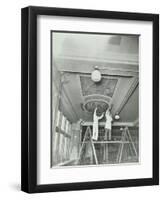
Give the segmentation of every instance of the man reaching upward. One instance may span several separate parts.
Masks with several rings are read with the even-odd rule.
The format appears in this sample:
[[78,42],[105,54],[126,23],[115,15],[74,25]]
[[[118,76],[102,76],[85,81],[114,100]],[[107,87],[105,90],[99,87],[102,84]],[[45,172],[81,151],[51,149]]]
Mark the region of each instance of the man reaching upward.
[[93,118],[93,134],[92,138],[93,140],[97,140],[98,138],[98,121],[103,118],[104,114],[103,112],[101,116],[97,116],[97,106],[94,111]]

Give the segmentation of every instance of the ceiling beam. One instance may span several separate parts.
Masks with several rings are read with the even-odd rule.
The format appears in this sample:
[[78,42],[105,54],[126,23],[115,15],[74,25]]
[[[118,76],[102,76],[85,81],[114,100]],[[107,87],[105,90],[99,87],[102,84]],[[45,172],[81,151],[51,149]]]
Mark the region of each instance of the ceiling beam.
[[137,87],[139,82],[139,80],[136,76],[133,82],[130,87],[130,88],[126,94],[124,98],[119,106],[116,110],[116,113],[119,114],[120,114],[120,113],[126,104],[133,93]]
[[106,63],[110,63],[123,64],[132,65],[136,65],[140,64],[138,62],[138,56],[137,54],[133,54],[117,53],[111,53],[111,52],[104,57],[98,57],[98,55],[95,57],[91,57],[76,55],[68,56],[70,55],[59,55],[55,56],[54,54],[54,59],[58,59],[76,61],[83,61]]
[[[103,65],[101,70],[99,66],[99,69],[102,75],[108,76],[112,76],[129,77],[138,77],[139,75],[139,74],[138,70],[132,69],[126,69],[122,67],[123,68],[117,68],[109,67],[109,66],[104,68]],[[81,64],[81,67],[77,67],[77,65],[75,65],[69,64],[65,62],[65,64],[59,64],[57,63],[56,65],[58,69],[58,71],[67,73],[82,74],[91,74],[93,70],[93,68],[92,63],[88,68],[89,64],[85,65]],[[65,67],[63,66],[66,65]]]

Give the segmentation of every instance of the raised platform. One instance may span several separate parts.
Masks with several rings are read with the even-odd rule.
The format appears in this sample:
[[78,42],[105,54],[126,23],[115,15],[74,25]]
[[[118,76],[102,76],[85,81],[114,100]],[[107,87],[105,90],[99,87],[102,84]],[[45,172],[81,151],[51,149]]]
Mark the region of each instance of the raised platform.
[[[95,145],[97,143],[98,144],[102,143],[101,144],[107,143],[105,144],[110,143],[120,143],[120,144],[124,143],[122,144],[127,143],[131,143],[128,141],[93,141],[92,139],[92,141]],[[91,141],[85,141],[84,143],[89,143]],[[84,142],[80,142],[82,143]]]

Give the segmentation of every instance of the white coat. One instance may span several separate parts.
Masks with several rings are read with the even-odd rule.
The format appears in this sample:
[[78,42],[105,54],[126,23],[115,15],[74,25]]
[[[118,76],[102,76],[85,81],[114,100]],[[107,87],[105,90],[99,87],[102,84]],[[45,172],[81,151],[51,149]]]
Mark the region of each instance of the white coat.
[[112,119],[113,121],[111,114],[109,110],[107,110],[105,114],[106,119],[105,128],[111,130],[112,126],[111,125]]
[[103,118],[103,113],[101,116],[97,116],[96,111],[97,111],[97,107],[94,111],[93,120],[93,134],[92,139],[97,140],[98,138],[98,131],[99,133],[98,128],[98,121]]

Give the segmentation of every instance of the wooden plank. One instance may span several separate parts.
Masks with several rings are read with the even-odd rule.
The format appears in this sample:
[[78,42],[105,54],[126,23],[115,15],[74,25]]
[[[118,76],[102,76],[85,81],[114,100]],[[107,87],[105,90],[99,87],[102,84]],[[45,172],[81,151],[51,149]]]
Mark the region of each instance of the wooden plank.
[[[92,141],[92,143],[97,144],[108,144],[110,143],[113,144],[111,143],[116,144],[120,144],[125,143],[123,144],[127,143],[131,143],[128,141],[123,141],[119,140],[121,141]],[[86,141],[86,142],[83,143],[90,143]]]
[[[129,127],[133,127],[134,126],[133,122],[113,122],[112,125],[114,127],[118,127],[116,126],[121,127],[125,127],[125,126]],[[85,123],[81,125],[83,126],[92,126],[93,124],[93,122],[83,122]],[[105,122],[99,122],[99,124],[98,125],[102,127],[106,126],[105,125]]]

